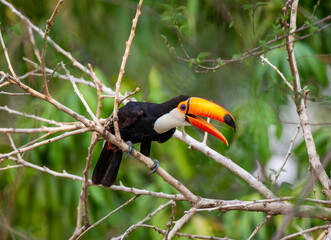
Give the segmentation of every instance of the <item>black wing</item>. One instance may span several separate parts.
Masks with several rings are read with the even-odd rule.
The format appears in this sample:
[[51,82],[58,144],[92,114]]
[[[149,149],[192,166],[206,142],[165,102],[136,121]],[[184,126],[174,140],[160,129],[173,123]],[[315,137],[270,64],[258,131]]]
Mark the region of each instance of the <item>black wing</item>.
[[130,102],[126,104],[126,105],[119,109],[118,113],[119,123],[119,127],[121,128],[125,128],[129,127],[133,125],[140,119],[144,112],[144,111],[140,105],[135,103],[136,102]]

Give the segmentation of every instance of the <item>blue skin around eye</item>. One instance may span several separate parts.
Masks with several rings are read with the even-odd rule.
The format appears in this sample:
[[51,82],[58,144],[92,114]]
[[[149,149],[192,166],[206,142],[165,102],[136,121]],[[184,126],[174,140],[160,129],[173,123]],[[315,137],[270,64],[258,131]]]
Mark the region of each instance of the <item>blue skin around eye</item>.
[[180,109],[184,111],[186,108],[185,104],[182,104],[180,107]]

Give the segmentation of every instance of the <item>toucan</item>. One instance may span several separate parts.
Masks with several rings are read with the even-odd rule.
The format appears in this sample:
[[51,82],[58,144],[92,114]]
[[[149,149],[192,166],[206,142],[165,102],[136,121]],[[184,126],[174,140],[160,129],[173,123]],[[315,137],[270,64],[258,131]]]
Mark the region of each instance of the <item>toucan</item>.
[[[121,138],[130,144],[132,149],[132,144],[141,143],[140,152],[148,157],[150,156],[151,142],[154,141],[161,143],[165,142],[171,138],[178,126],[188,126],[192,125],[205,131],[221,140],[228,145],[226,138],[213,126],[199,116],[207,117],[224,123],[235,129],[235,123],[233,118],[229,112],[219,105],[215,103],[202,98],[181,95],[159,104],[144,102],[129,102],[118,110],[118,122]],[[100,184],[108,187],[114,184],[117,176],[121,161],[123,152],[116,146],[109,142],[105,142],[103,148],[96,165],[92,177],[93,184]],[[152,159],[155,163],[153,167],[152,172],[156,170],[159,165],[157,159]],[[114,126],[111,124],[108,131],[114,134]]]

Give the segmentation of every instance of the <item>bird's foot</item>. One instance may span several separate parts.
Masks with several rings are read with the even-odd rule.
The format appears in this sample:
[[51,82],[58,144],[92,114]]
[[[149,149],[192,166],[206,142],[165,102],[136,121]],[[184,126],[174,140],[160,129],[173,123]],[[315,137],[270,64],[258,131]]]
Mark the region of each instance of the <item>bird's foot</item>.
[[159,166],[159,161],[156,159],[151,159],[154,163],[152,167],[150,172],[147,174],[152,174],[156,171]]
[[134,150],[133,145],[134,144],[130,141],[128,141],[125,143],[129,145],[129,151],[127,152],[125,152],[125,158],[129,158],[127,157],[132,154]]

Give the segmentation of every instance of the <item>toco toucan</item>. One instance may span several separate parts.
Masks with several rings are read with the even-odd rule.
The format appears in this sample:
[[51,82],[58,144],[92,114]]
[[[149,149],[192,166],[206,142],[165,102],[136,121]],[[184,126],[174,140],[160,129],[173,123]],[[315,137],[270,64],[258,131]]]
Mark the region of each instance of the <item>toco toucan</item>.
[[[141,143],[140,152],[149,157],[150,155],[151,142],[155,141],[162,143],[170,139],[176,130],[176,127],[193,125],[205,131],[218,138],[228,145],[228,143],[224,136],[214,127],[197,115],[214,119],[223,122],[231,127],[235,130],[235,124],[233,118],[229,112],[219,105],[210,101],[196,97],[191,97],[180,95],[166,102],[160,104],[144,102],[129,102],[118,110],[118,121],[121,138],[125,141],[133,143]],[[121,161],[122,155],[122,151],[116,146],[109,142],[105,142],[103,148],[93,173],[92,180],[94,184],[101,184],[105,186],[109,186],[113,185],[116,179]],[[114,127],[112,124],[107,130],[114,134]],[[154,172],[158,166],[157,159],[154,163]]]

